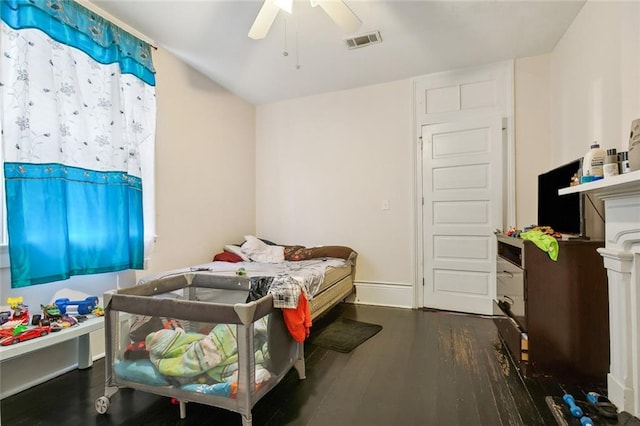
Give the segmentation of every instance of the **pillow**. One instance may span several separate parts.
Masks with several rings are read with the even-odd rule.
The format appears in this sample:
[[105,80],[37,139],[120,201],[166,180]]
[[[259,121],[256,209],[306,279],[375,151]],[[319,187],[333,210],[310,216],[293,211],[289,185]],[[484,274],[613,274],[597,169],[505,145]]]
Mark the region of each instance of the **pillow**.
[[321,246],[308,248],[303,246],[285,246],[284,255],[286,260],[296,261],[320,258],[340,258],[346,260],[350,257],[353,251],[350,247],[344,246]]
[[278,263],[284,261],[284,247],[280,246],[272,246],[268,245],[256,237],[248,235],[249,236],[245,236],[245,242],[241,247],[242,252],[250,257],[252,260],[267,263]]
[[347,260],[351,255],[353,251],[350,247],[344,246],[317,246],[309,249],[310,258],[322,258],[324,257],[339,258]]
[[226,245],[225,244],[224,249],[225,252],[229,252],[235,254],[241,258],[242,260],[247,262],[252,260],[241,250],[241,247],[234,245]]
[[220,261],[233,263],[242,262],[243,260],[240,256],[236,254],[231,252],[223,251],[224,252],[218,253],[213,257],[213,261]]
[[[268,245],[273,246],[278,245],[278,244],[266,239],[262,238],[258,238],[259,240]],[[246,240],[240,243],[234,244],[238,246],[242,246],[246,241]]]
[[270,246],[274,246],[279,245],[269,240],[263,238],[259,238],[259,240]]

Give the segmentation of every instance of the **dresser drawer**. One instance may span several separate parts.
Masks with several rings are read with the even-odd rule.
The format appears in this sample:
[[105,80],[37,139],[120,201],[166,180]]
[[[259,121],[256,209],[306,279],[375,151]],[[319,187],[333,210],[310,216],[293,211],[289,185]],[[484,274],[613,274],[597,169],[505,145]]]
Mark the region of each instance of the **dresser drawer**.
[[525,267],[524,262],[524,248],[523,241],[517,238],[505,237],[498,237],[497,246],[497,254],[504,259],[506,259],[518,267],[523,268]]
[[513,317],[521,328],[526,331],[527,327],[525,317],[525,311],[526,299],[524,288],[524,270],[518,267],[509,261],[498,255],[496,263],[496,291],[497,301],[500,307],[508,314]]
[[526,370],[525,364],[527,364],[529,357],[528,351],[529,347],[527,334],[523,332],[514,319],[507,315],[494,315],[494,321],[500,337],[520,367]]

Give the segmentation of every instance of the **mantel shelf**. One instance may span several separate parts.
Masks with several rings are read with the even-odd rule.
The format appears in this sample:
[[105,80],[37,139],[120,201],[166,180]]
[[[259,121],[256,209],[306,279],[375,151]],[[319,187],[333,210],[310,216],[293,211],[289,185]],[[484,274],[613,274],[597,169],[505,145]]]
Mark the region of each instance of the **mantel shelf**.
[[590,193],[600,198],[607,198],[622,195],[640,194],[640,170],[609,177],[600,180],[560,189],[558,192],[559,195],[564,195],[576,193]]

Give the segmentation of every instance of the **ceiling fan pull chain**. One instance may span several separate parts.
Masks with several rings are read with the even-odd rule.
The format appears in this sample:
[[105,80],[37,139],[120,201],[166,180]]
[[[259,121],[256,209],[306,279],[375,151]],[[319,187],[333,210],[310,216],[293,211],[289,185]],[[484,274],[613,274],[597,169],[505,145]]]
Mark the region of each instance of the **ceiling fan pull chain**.
[[284,43],[283,56],[288,56],[287,39],[287,19],[284,19]]
[[299,59],[299,18],[300,12],[297,12],[295,20],[296,20],[295,25],[295,39],[296,59],[296,69],[300,69],[301,67]]

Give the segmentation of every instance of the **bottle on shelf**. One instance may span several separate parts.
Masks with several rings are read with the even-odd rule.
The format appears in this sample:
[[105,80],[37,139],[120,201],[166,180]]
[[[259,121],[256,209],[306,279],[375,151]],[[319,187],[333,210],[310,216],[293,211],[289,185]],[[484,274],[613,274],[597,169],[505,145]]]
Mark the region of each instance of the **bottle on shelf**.
[[629,163],[628,156],[628,151],[618,152],[619,173],[620,174],[624,174],[630,172],[631,170]]
[[604,178],[614,176],[619,174],[617,150],[614,148],[612,149],[607,149],[606,152],[607,154],[604,161],[603,170]]
[[606,153],[604,149],[600,147],[598,143],[594,142],[591,146],[589,151],[585,155],[583,159],[583,175],[581,181],[583,183],[601,179],[604,177],[604,171],[603,169]]

